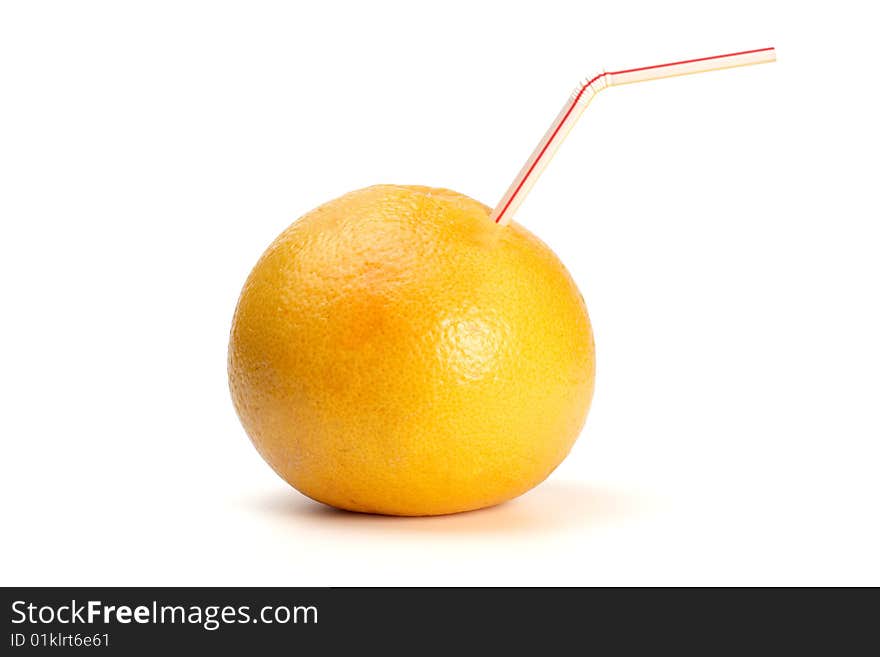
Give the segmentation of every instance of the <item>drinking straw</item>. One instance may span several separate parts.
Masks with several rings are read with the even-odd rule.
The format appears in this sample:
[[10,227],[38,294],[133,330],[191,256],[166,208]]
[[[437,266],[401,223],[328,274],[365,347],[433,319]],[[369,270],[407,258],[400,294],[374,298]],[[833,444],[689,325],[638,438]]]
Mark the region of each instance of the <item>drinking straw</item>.
[[623,70],[600,73],[587,79],[578,85],[490,216],[491,220],[501,225],[507,225],[530,190],[578,119],[594,97],[602,90],[608,87],[756,64],[773,62],[776,58],[774,47],[764,48]]

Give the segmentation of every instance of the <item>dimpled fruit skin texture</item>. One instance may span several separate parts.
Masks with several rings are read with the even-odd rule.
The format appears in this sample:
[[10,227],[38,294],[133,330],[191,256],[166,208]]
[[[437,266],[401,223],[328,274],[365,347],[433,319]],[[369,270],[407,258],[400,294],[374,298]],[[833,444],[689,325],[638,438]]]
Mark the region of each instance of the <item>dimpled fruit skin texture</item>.
[[458,512],[494,505],[524,493],[545,479],[568,453],[583,426],[593,392],[595,344],[583,299],[564,266],[547,246],[515,222],[503,228],[488,220],[489,208],[459,193],[427,187],[380,185],[349,193],[306,214],[281,234],[260,259],[245,284],[233,320],[228,364],[232,397],[244,427],[261,455],[282,478],[311,498],[342,509],[394,515],[431,515]]

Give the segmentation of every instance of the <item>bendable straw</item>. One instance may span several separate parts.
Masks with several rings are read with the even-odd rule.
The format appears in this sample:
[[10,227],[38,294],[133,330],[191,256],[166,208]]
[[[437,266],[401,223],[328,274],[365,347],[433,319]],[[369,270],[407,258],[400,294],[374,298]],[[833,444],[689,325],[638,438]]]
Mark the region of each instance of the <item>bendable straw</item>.
[[624,70],[600,73],[579,84],[490,216],[491,220],[501,225],[508,224],[532,187],[591,100],[604,88],[626,84],[763,63],[773,62],[776,58],[774,47],[765,48]]

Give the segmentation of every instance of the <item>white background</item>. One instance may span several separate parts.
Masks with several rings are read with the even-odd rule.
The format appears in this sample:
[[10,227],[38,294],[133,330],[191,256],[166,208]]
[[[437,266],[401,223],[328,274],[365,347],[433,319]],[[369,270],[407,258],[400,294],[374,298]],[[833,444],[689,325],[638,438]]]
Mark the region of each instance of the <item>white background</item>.
[[[445,2],[4,2],[0,7],[0,405],[2,531],[0,577],[5,585],[717,584],[880,584],[880,483],[880,238],[876,21],[862,3],[672,2]],[[597,340],[597,390],[587,426],[569,458],[547,482],[518,500],[484,512],[429,519],[383,518],[335,512],[306,499],[278,479],[260,459],[237,422],[226,385],[226,350],[230,320],[242,282],[265,246],[298,215],[347,191],[381,181],[445,186],[494,204],[579,79],[602,68],[623,68],[766,46],[777,46],[779,63],[609,90],[594,102],[516,217],[559,253],[587,298]]]

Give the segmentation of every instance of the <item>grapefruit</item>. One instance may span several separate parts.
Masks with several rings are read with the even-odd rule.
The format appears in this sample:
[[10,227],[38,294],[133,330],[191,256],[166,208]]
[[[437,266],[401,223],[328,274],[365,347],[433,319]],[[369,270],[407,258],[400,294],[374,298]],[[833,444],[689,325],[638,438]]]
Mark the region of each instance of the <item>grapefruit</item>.
[[228,363],[231,394],[243,426],[262,457],[288,483],[314,500],[352,511],[399,515],[433,515],[465,511],[494,505],[524,493],[545,479],[568,454],[584,423],[594,388],[594,346],[590,322],[582,297],[565,267],[548,247],[519,224],[499,226],[488,220],[489,207],[450,190],[416,186],[380,185],[349,193],[306,214],[281,234],[260,258],[243,287],[232,325]]

